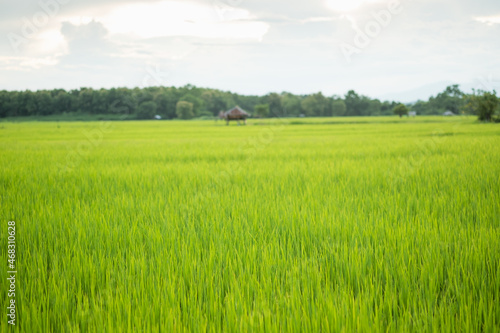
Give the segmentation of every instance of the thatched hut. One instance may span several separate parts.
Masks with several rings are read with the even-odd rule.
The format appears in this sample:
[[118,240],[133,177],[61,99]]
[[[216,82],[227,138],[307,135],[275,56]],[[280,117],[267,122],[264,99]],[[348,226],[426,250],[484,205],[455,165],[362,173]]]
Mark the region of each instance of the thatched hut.
[[239,126],[239,122],[241,119],[245,125],[246,123],[246,118],[250,117],[251,115],[238,106],[235,107],[227,111],[221,111],[219,114],[219,118],[222,119],[226,120],[226,125],[228,125],[230,120],[236,120]]

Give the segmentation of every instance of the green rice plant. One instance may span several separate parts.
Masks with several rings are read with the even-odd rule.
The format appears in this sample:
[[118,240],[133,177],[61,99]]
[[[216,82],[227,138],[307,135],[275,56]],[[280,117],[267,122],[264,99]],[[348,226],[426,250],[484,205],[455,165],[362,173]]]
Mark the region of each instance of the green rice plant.
[[[0,256],[4,265],[0,272],[2,282],[7,278],[7,221],[16,221],[17,261],[17,329],[24,332],[152,331],[193,332],[328,332],[332,331],[415,332],[499,331],[500,325],[500,130],[496,124],[481,124],[470,118],[425,117],[399,120],[393,117],[356,118],[253,120],[246,126],[225,126],[213,121],[139,122],[49,122],[1,123],[0,140],[2,226]],[[1,284],[1,309],[7,309],[7,284]],[[10,330],[6,317],[0,323],[2,333]]]

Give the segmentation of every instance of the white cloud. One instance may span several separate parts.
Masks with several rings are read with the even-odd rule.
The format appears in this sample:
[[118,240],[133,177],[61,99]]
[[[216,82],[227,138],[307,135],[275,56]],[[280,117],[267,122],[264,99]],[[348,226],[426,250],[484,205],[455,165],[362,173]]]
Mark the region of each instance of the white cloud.
[[[474,3],[466,0],[400,0],[402,12],[391,19],[360,53],[354,56],[352,64],[347,64],[339,48],[340,43],[353,43],[358,31],[377,21],[373,14],[388,10],[391,0],[272,0],[90,0],[68,2],[33,36],[28,38],[19,52],[14,51],[7,38],[0,39],[0,89],[34,89],[60,87],[71,88],[83,86],[104,87],[141,85],[150,65],[169,73],[167,84],[182,85],[189,83],[244,93],[262,93],[286,90],[301,94],[321,90],[327,94],[340,94],[351,88],[374,97],[443,81],[460,83],[474,80],[500,67],[498,36],[500,32],[499,0],[480,0]],[[30,8],[20,2],[13,2],[1,13],[0,32],[5,36],[10,33],[23,34],[24,16],[30,21],[35,13],[41,10],[35,1]]]
[[298,21],[303,24],[308,23],[315,23],[326,22],[330,22],[338,20],[338,18],[332,17],[312,17],[301,20]]
[[36,40],[32,43],[31,47],[31,51],[34,54],[63,54],[67,52],[67,44],[63,36],[59,30],[53,29],[49,29],[44,31],[38,35]]
[[[108,13],[93,18],[102,23],[111,34],[125,34],[134,35],[141,38],[148,38],[174,36],[187,36],[207,38],[253,39],[261,40],[269,28],[267,23],[257,21],[247,10],[227,6],[222,7],[216,3],[210,5],[188,2],[162,1],[153,3],[134,3],[117,7]],[[76,24],[89,21],[91,17],[80,16],[66,18],[69,22]]]
[[349,12],[355,10],[364,5],[371,3],[375,3],[385,1],[383,0],[326,0],[326,6],[335,11],[342,12]]
[[480,22],[490,24],[500,24],[500,15],[495,15],[497,16],[490,16],[476,17],[475,19]]
[[53,66],[58,64],[59,60],[57,56],[33,57],[26,57],[22,56],[20,57],[12,56],[10,57],[0,57],[0,65],[3,70],[12,71],[29,71],[35,69],[39,69],[46,66]]
[[60,61],[61,57],[68,53],[67,44],[63,36],[59,30],[55,29],[46,29],[41,31],[36,35],[28,40],[29,43],[22,52],[9,54],[9,52],[0,53],[0,69],[11,71],[24,71],[22,72],[37,70],[44,67],[57,65]]

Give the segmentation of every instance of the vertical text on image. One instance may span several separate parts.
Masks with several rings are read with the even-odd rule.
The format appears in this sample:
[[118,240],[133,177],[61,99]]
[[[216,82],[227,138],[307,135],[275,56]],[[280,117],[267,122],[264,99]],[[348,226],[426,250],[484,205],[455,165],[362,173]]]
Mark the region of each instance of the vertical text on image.
[[17,272],[16,267],[16,228],[15,221],[9,221],[8,224],[8,269],[7,271],[8,275],[7,279],[9,283],[8,295],[8,302],[7,311],[8,323],[11,325],[15,325],[16,319],[16,302],[15,298],[16,286],[16,276]]

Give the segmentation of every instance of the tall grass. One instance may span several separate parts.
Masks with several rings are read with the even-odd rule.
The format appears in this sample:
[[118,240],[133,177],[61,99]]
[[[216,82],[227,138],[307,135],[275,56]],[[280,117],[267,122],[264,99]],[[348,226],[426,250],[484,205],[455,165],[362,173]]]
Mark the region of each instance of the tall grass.
[[[16,220],[18,253],[18,329],[25,332],[102,331],[312,331],[412,331],[419,332],[496,331],[500,330],[500,128],[495,125],[433,117],[398,121],[391,117],[371,120],[350,118],[339,123],[329,120],[285,120],[279,128],[262,119],[245,126],[226,126],[212,122],[116,122],[105,128],[102,123],[1,123],[0,138],[2,228],[0,258],[5,265],[0,271],[2,282],[7,278],[6,221]],[[104,128],[102,137],[90,144],[86,133]],[[7,306],[6,284],[1,283],[1,309]],[[5,317],[0,323],[2,331],[9,329]]]

